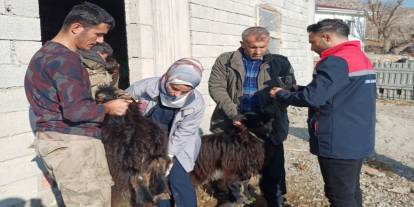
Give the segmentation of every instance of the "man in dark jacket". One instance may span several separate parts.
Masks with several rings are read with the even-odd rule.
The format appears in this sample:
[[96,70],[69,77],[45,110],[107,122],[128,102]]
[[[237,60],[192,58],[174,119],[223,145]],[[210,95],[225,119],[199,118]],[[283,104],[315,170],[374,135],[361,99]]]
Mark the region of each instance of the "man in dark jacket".
[[243,122],[247,117],[250,122],[256,123],[264,129],[257,134],[261,138],[265,140],[266,152],[266,159],[264,168],[262,170],[262,178],[260,182],[260,186],[269,206],[281,206],[283,201],[283,196],[286,192],[285,180],[284,157],[283,141],[285,140],[288,134],[288,126],[287,107],[270,98],[269,93],[270,89],[275,86],[284,87],[290,87],[295,81],[293,70],[287,58],[283,56],[268,53],[269,33],[265,28],[259,27],[252,27],[245,30],[242,34],[241,46],[237,51],[224,53],[218,57],[212,69],[209,81],[209,91],[212,98],[217,104],[211,120],[211,132],[220,132],[232,129],[234,126],[243,128]]
[[363,159],[373,152],[375,135],[375,118],[376,82],[375,73],[369,60],[361,50],[359,41],[348,41],[349,29],[348,25],[339,19],[326,19],[307,27],[311,49],[321,55],[314,71],[314,77],[311,83],[304,87],[299,87],[297,92],[291,92],[278,88],[271,89],[271,96],[275,96],[282,103],[309,108],[308,124],[310,137],[310,152],[317,155],[325,185],[325,194],[333,207],[351,207],[362,206],[362,197],[359,180],[362,163]]

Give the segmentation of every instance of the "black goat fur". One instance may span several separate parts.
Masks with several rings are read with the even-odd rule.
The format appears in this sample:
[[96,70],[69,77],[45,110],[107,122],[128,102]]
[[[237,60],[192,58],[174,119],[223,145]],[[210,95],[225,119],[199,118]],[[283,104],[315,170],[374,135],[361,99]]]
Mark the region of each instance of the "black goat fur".
[[192,174],[193,182],[197,185],[202,184],[215,179],[213,175],[218,171],[221,171],[222,177],[226,183],[230,184],[234,182],[248,179],[253,175],[258,174],[263,165],[264,159],[264,153],[263,140],[260,139],[247,129],[235,129],[231,132],[225,132],[202,136],[202,146]]
[[[168,138],[166,133],[153,121],[143,116],[139,110],[138,103],[130,103],[127,114],[123,116],[106,116],[102,127],[104,144],[111,174],[115,182],[112,191],[112,206],[153,206],[154,195],[163,192],[168,188],[166,182],[165,172],[170,161],[167,155]],[[263,165],[264,159],[264,153],[263,141],[247,129],[234,128],[233,130],[226,132],[201,136],[202,142],[200,152],[191,175],[193,183],[196,186],[215,180],[214,176],[217,171],[222,173],[221,179],[228,185],[234,182],[247,180],[252,176],[259,173]],[[105,102],[117,98],[115,89],[108,86],[101,86],[95,97],[97,101]]]
[[[168,188],[165,173],[170,161],[167,155],[168,138],[166,133],[156,123],[140,114],[138,103],[130,103],[126,116],[119,116],[107,115],[102,125],[103,136],[102,141],[105,147],[106,155],[108,160],[109,168],[115,184],[112,188],[112,207],[125,206],[153,206],[155,202],[155,196],[166,192]],[[114,88],[107,86],[101,86],[96,93],[96,100],[105,102],[116,98],[116,93]]]

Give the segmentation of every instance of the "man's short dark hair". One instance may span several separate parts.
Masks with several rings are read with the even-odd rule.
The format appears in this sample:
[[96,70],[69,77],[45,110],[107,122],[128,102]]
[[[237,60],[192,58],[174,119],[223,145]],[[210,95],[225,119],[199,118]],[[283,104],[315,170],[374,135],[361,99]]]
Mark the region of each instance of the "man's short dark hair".
[[349,27],[343,20],[339,19],[325,19],[320,21],[315,24],[309,25],[307,28],[308,33],[313,33],[334,32],[345,37],[348,37],[350,31]]
[[111,29],[115,27],[115,21],[114,19],[109,13],[99,6],[89,2],[85,2],[74,6],[70,12],[66,16],[62,27],[63,29],[67,29],[70,25],[74,23],[78,23],[82,24],[82,26],[86,27],[90,27],[98,25],[102,23],[108,24],[110,28]]

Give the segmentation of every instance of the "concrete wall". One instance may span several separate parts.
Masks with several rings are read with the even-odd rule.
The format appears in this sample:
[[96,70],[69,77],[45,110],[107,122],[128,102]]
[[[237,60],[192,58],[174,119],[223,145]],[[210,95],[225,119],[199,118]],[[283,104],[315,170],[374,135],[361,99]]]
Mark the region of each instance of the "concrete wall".
[[23,86],[25,72],[31,57],[41,46],[40,23],[37,0],[0,0],[0,28],[2,28],[0,34],[0,206],[8,206],[30,200],[32,201],[26,204],[35,203],[33,199],[41,196],[47,198],[47,194],[51,195],[50,189],[40,172],[35,161],[32,161],[35,157],[33,149],[28,149],[34,138],[31,128],[29,118],[28,103],[26,99]]
[[142,78],[162,75],[172,62],[182,57],[191,56],[201,61],[205,68],[203,80],[198,89],[204,96],[207,106],[206,115],[201,127],[204,132],[208,132],[210,116],[214,108],[215,104],[208,94],[207,83],[212,66],[218,55],[224,52],[236,50],[240,46],[241,34],[243,30],[251,26],[259,25],[258,7],[269,8],[281,14],[279,27],[281,31],[278,37],[281,43],[277,49],[279,53],[288,57],[296,71],[298,82],[305,85],[311,79],[312,65],[312,54],[309,48],[306,30],[306,26],[313,23],[314,7],[314,0],[253,0],[249,1],[241,0],[187,0],[183,1],[143,0],[126,0],[127,33],[130,75],[130,82],[132,83]]
[[154,69],[153,41],[152,37],[153,37],[152,5],[152,1],[140,0],[125,0],[125,10],[127,29],[127,33],[128,57],[130,73],[130,84],[144,77],[152,76]]
[[312,54],[309,47],[306,26],[313,22],[314,8],[315,0],[269,0],[265,1],[255,0],[248,1],[242,0],[190,0],[190,20],[191,40],[192,56],[200,60],[205,67],[203,81],[199,87],[199,89],[203,95],[208,106],[206,112],[205,118],[201,127],[204,132],[208,132],[210,116],[214,110],[215,104],[208,94],[208,88],[207,83],[212,66],[218,55],[224,52],[236,50],[240,45],[241,35],[242,31],[248,27],[258,25],[259,20],[257,13],[258,7],[264,7],[273,9],[281,14],[281,34],[280,38],[281,44],[279,50],[280,54],[287,56],[292,64],[299,83],[304,84],[310,82],[312,71]]
[[155,0],[125,0],[126,8],[127,36],[129,58],[130,80],[131,84],[136,81],[144,78],[162,75],[173,62],[178,59],[191,56],[188,9],[188,0],[175,1]]
[[310,82],[312,78],[313,66],[313,52],[311,52],[309,43],[308,42],[308,35],[306,29],[307,26],[313,23],[314,12],[315,4],[315,0],[288,0],[284,2],[282,10],[282,39],[281,54],[287,56],[292,64],[292,65],[295,70],[295,75],[298,81],[298,84],[306,84]]

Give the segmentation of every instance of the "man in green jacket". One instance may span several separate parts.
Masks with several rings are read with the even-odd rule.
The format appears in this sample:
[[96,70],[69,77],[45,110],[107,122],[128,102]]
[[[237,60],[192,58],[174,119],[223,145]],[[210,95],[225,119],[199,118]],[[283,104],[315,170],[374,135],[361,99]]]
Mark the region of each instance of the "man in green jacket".
[[[262,177],[260,183],[260,188],[269,206],[283,206],[283,195],[286,194],[283,141],[287,138],[289,125],[288,125],[287,106],[281,104],[269,97],[269,91],[272,87],[277,86],[290,89],[296,82],[294,76],[294,72],[287,58],[283,56],[269,53],[268,48],[270,38],[269,33],[264,27],[251,27],[242,32],[242,36],[241,47],[236,51],[223,53],[217,59],[212,69],[209,81],[209,91],[212,98],[217,104],[212,116],[211,127],[211,132],[222,132],[233,128],[233,126],[244,128],[245,120],[255,124],[263,130],[255,134],[265,141],[265,149],[266,153],[265,164],[262,170]],[[257,129],[250,128],[253,132]]]

